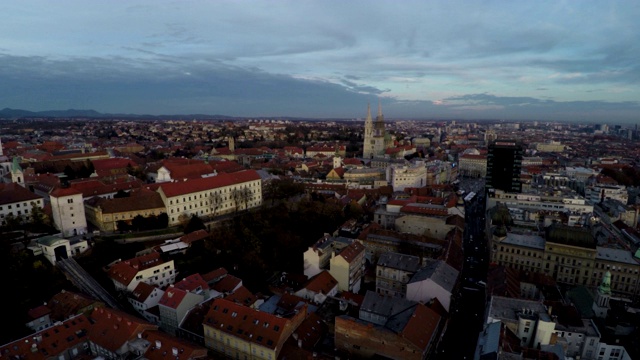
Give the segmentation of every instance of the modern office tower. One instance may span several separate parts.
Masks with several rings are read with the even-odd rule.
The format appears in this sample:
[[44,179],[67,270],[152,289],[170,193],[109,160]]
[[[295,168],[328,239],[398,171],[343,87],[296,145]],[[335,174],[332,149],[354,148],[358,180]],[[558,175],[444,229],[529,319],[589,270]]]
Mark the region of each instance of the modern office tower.
[[523,145],[514,140],[497,140],[492,143],[488,147],[486,180],[485,189],[500,189],[509,192],[521,192],[522,186],[520,179],[520,175],[523,156]]

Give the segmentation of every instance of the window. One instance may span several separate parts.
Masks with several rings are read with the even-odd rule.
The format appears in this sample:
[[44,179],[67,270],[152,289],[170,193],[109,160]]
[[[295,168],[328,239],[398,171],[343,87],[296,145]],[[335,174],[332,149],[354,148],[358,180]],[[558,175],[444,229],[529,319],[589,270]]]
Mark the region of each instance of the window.
[[67,203],[72,204],[73,203],[73,199],[67,199]]

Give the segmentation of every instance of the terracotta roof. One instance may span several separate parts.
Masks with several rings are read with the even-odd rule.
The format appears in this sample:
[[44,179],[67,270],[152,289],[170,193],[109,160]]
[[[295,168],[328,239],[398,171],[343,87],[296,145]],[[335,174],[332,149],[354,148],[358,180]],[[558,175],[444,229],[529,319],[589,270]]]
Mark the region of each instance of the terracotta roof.
[[69,187],[67,188],[55,187],[49,194],[49,195],[57,198],[67,196],[82,194],[82,192],[78,190]]
[[163,263],[159,253],[154,252],[152,253],[127,260],[119,262],[111,266],[111,267],[108,271],[109,276],[122,284],[127,285],[130,283],[139,271],[156,266]]
[[180,241],[190,244],[195,241],[202,240],[207,238],[210,236],[209,232],[203,229],[201,229],[184,235],[180,237]]
[[89,330],[89,337],[91,341],[108,350],[114,352],[118,350],[130,340],[134,339],[138,334],[145,330],[154,330],[158,327],[123,312],[108,308],[100,308],[93,311],[91,318],[93,324]]
[[279,344],[284,341],[283,337],[285,328],[290,323],[287,319],[263,312],[223,299],[215,299],[208,313],[203,324],[217,329],[230,335],[248,342],[252,342],[269,349],[276,349]]
[[257,301],[257,297],[252,293],[244,286],[240,286],[234,293],[229,295],[225,297],[225,299],[246,306],[251,306]]
[[47,303],[47,307],[51,309],[51,318],[60,321],[69,318],[70,316],[77,315],[81,313],[90,306],[96,307],[103,306],[101,302],[85,295],[64,290],[52,296],[50,300]]
[[216,283],[212,288],[217,291],[221,293],[229,293],[233,291],[237,287],[242,284],[242,280],[232,275],[227,275]]
[[209,283],[216,281],[221,278],[227,275],[228,271],[224,268],[222,267],[202,275],[203,279]]
[[170,172],[171,178],[176,179],[195,179],[200,178],[204,175],[213,173],[215,171],[211,165],[201,162],[202,163],[178,164],[165,164],[165,168]]
[[145,302],[146,300],[157,287],[155,285],[151,285],[143,282],[140,282],[133,291],[131,295],[131,297],[140,302]]
[[0,205],[16,203],[17,202],[30,201],[39,199],[43,199],[42,198],[21,186],[15,183],[0,183]]
[[0,347],[0,353],[3,359],[41,360],[55,358],[64,353],[70,348],[89,340],[86,335],[91,326],[90,322],[84,315],[80,315],[67,320],[63,323],[46,329],[30,336],[26,339],[21,339]]
[[173,286],[169,286],[171,287],[167,288],[164,294],[160,300],[158,305],[163,305],[173,309],[177,309],[187,294],[187,291],[177,288]]
[[29,310],[27,314],[29,318],[30,319],[34,320],[42,317],[47,315],[51,313],[51,311],[48,307],[44,305],[39,306]]
[[193,179],[185,181],[167,183],[163,183],[159,186],[168,198],[191,193],[204,191],[208,190],[262,179],[255,170],[247,170],[239,172],[218,174],[220,175],[205,178]]
[[350,263],[355,260],[357,256],[364,252],[365,250],[364,246],[360,243],[360,242],[356,241],[351,244],[342,250],[338,256],[340,256],[344,258],[347,262],[348,263]]
[[108,199],[100,198],[95,198],[87,204],[102,208],[103,214],[111,214],[127,212],[162,209],[166,208],[162,198],[159,193],[144,189],[140,191],[131,191],[129,197]]
[[70,187],[82,192],[85,198],[107,194],[111,193],[115,193],[119,190],[128,190],[140,188],[142,183],[138,179],[130,181],[119,182],[108,184],[98,180],[83,180],[75,182],[71,182]]
[[199,286],[202,291],[209,288],[208,283],[204,280],[200,274],[196,273],[196,274],[191,275],[174,284],[174,287],[180,289],[191,292],[196,292]]
[[185,360],[203,358],[207,357],[207,349],[205,348],[171,336],[155,330],[148,330],[143,333],[141,338],[150,342],[150,345],[144,354],[144,358],[150,360]]
[[315,293],[327,294],[338,285],[338,282],[328,271],[324,270],[314,276],[309,280],[305,286],[306,289]]

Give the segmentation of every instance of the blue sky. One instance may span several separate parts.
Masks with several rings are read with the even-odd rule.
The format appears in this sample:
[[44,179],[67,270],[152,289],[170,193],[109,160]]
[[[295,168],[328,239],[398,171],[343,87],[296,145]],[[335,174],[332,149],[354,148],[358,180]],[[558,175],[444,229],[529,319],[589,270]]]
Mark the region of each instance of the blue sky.
[[72,108],[114,113],[164,114],[202,113],[247,116],[364,117],[367,103],[382,102],[386,118],[486,118],[640,123],[640,1],[300,1],[124,1],[63,0],[58,2],[25,0],[0,2],[0,106],[37,111]]

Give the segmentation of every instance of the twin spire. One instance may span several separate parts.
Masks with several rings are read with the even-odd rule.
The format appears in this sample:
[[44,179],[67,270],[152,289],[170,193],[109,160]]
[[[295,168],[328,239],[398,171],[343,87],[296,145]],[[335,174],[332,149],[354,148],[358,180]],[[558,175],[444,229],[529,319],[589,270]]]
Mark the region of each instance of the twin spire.
[[[378,105],[377,120],[379,120],[383,118],[381,102],[380,99]],[[370,105],[370,103],[368,103],[367,110],[367,115],[366,120],[368,121],[372,120]]]

